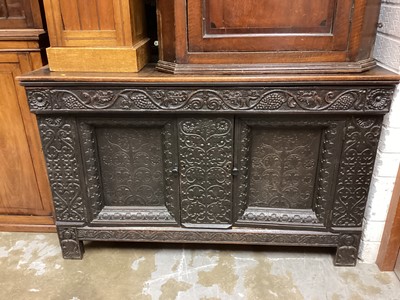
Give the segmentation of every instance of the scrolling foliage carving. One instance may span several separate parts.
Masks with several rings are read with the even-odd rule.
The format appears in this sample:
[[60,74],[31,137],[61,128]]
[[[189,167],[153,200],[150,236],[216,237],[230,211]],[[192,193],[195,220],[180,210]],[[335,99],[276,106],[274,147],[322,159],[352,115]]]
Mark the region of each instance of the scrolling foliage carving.
[[182,119],[178,121],[179,141],[179,157],[181,196],[181,220],[183,223],[212,224],[231,223],[232,211],[232,177],[231,173],[232,169],[233,149],[233,123],[232,119],[222,118],[194,118],[190,119]]
[[311,89],[287,88],[283,89],[269,88],[229,89],[225,88],[217,89],[200,88],[196,89],[183,88],[161,89],[147,87],[149,88],[97,90],[78,90],[40,89],[28,90],[28,99],[32,110],[106,110],[131,111],[156,110],[209,111],[246,111],[250,110],[261,111],[306,111],[310,112],[331,111],[388,111],[393,93],[393,88],[387,89],[378,88],[374,89],[341,89],[335,87],[331,89]]
[[43,149],[46,158],[48,175],[52,191],[57,221],[81,221],[85,220],[85,209],[83,201],[83,196],[80,178],[79,165],[80,165],[79,156],[77,153],[78,149],[76,134],[75,122],[69,119],[57,118],[39,118],[39,126],[42,139]]
[[332,226],[361,226],[365,208],[378,144],[381,128],[381,118],[362,117],[360,118],[355,118],[347,122],[346,135],[344,144],[337,185],[332,217]]

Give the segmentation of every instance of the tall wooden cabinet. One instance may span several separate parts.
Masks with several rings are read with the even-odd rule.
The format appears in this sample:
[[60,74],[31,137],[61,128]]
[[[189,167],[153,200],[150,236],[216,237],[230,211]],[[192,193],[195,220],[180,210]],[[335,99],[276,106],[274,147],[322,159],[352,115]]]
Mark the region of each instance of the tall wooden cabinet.
[[43,66],[43,49],[46,45],[46,34],[43,28],[39,2],[35,0],[26,1],[18,0],[0,0],[0,230],[27,231],[54,231],[54,223],[52,212],[51,198],[44,161],[39,138],[36,117],[29,111],[24,90],[15,79],[15,77]]

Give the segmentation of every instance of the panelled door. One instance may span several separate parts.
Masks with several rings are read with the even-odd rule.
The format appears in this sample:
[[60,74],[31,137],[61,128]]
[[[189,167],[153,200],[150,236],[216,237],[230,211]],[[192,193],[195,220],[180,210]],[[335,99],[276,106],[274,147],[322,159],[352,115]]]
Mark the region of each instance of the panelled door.
[[183,118],[178,120],[180,192],[181,222],[184,227],[228,228],[232,225],[233,209],[232,196],[233,182],[232,178],[233,162],[233,145],[234,119],[230,117],[212,118]]
[[328,220],[334,195],[334,188],[342,144],[345,121],[326,118],[312,118],[283,117],[279,118],[239,118],[236,125],[235,164],[239,173],[235,177],[234,201],[235,207],[234,213],[236,226],[325,227]]
[[211,52],[242,51],[246,52],[271,51],[341,51],[347,50],[353,3],[351,0],[247,0],[187,0],[188,44],[189,52]]

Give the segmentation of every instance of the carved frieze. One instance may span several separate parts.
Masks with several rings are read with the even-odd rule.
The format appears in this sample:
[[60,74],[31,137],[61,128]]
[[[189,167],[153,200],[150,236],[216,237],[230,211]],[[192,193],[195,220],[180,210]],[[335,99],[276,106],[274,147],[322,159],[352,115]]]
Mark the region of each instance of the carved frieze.
[[393,88],[374,88],[346,89],[334,87],[330,89],[300,88],[240,88],[216,88],[212,89],[206,88],[160,88],[146,87],[148,88],[108,89],[87,89],[83,90],[75,89],[66,90],[58,89],[43,89],[37,88],[28,90],[28,97],[31,109],[35,111],[45,110],[49,111],[56,110],[85,111],[89,110],[134,111],[241,111],[260,111],[314,112],[329,111],[350,111],[359,112],[368,111],[372,112],[377,111],[387,112],[389,110]]
[[102,229],[78,228],[78,237],[83,240],[102,240],[125,241],[162,242],[170,241],[191,242],[197,243],[204,242],[236,243],[253,244],[288,245],[309,245],[332,246],[337,246],[339,234],[322,233],[312,233],[308,234],[303,232],[299,234],[292,232],[288,233],[283,231],[277,232],[268,232],[260,230],[224,230],[218,231],[186,230],[164,230],[138,229],[132,230]]

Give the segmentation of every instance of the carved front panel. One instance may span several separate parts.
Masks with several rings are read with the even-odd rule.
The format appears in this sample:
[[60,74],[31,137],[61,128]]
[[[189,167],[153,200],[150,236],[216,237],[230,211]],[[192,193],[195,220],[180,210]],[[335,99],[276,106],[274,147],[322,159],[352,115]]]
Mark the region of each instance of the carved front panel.
[[94,223],[115,222],[131,224],[145,223],[168,224],[176,224],[175,218],[179,217],[177,201],[177,178],[172,172],[177,163],[174,136],[174,122],[166,119],[137,118],[133,120],[113,118],[113,120],[103,119],[85,119],[80,123],[80,127],[85,161],[85,166],[92,218]]
[[191,118],[178,120],[179,144],[179,153],[181,212],[181,222],[187,226],[203,224],[230,224],[232,220],[232,181],[233,153],[233,120],[229,118]]
[[341,138],[345,121],[326,118],[326,120],[318,119],[307,120],[292,117],[276,119],[260,119],[256,118],[242,119],[238,122],[235,162],[239,171],[235,179],[235,217],[238,225],[251,224],[260,226],[268,224],[298,226],[321,226],[326,223],[329,212],[329,204],[333,199],[332,187],[334,183],[337,166],[335,159],[340,156]]
[[253,128],[252,133],[251,160],[251,168],[249,198],[249,205],[257,207],[282,208],[303,209],[310,209],[312,206],[314,185],[318,159],[321,134],[321,130],[313,129],[306,130],[302,129],[272,129],[268,130],[260,128]]
[[151,128],[100,128],[95,131],[97,131],[98,145],[104,190],[105,204],[116,206],[158,206],[164,203],[163,153],[162,152],[161,129]]

